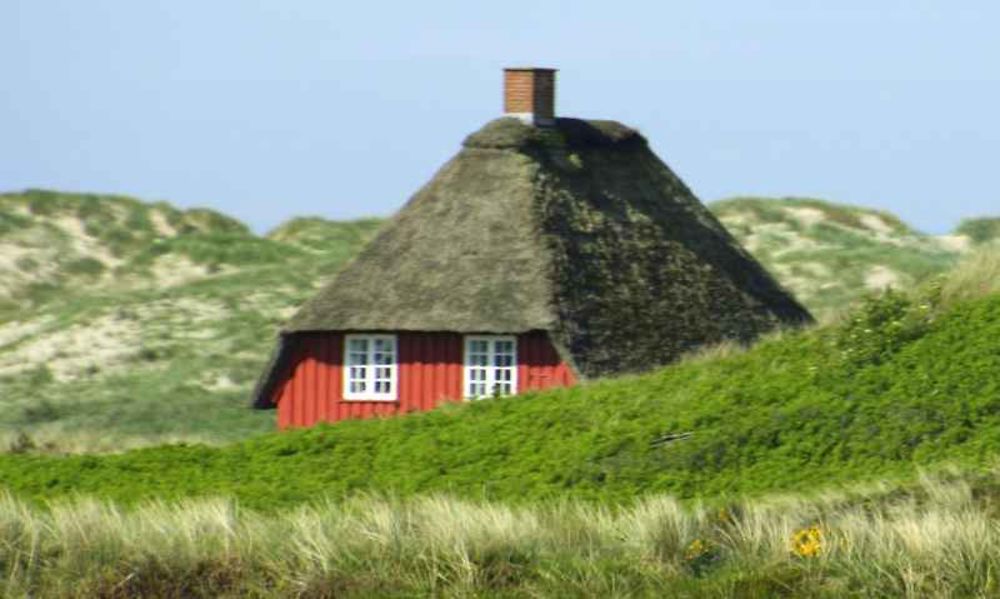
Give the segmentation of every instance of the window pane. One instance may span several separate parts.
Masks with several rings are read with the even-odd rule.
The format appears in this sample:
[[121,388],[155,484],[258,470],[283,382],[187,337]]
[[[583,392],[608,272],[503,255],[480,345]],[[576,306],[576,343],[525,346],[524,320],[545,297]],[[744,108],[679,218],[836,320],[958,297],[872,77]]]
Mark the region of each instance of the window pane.
[[392,378],[395,374],[395,339],[390,337],[359,336],[347,339],[345,386],[347,392],[362,398],[374,396],[391,396],[393,392]]

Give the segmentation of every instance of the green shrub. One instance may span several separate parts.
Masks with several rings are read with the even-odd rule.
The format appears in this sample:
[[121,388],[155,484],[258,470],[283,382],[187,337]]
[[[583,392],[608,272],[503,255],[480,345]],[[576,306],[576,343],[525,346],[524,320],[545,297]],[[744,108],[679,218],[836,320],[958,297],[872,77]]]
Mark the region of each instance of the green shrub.
[[995,217],[991,218],[985,218],[963,219],[956,230],[956,234],[965,235],[971,238],[973,242],[979,244],[995,240],[1000,239],[1000,217]]
[[[115,216],[114,211],[110,208],[114,200],[93,195],[86,195],[77,197],[75,213],[79,219],[85,223],[85,229],[88,225],[96,227],[102,224],[109,224],[114,222]],[[67,199],[72,200],[74,196],[68,195]]]
[[869,296],[837,331],[837,344],[845,361],[855,367],[882,364],[905,345],[921,337],[928,332],[933,314],[933,300],[929,297],[915,305],[910,296],[891,289],[878,296]]
[[124,226],[134,233],[141,233],[147,236],[152,236],[154,232],[152,223],[149,218],[149,208],[141,204],[131,208],[125,221]]
[[28,453],[36,449],[37,447],[32,437],[23,431],[19,431],[12,441],[10,443],[8,447],[8,452],[12,454],[23,454]]
[[40,265],[37,260],[29,256],[21,256],[15,263],[18,269],[22,271],[22,272],[31,273],[37,270]]
[[15,232],[29,225],[31,221],[26,217],[17,214],[6,212],[0,212],[0,236]]
[[23,410],[23,421],[27,424],[35,424],[54,421],[61,417],[57,408],[52,402],[42,399],[36,403],[26,406]]
[[32,214],[38,216],[44,216],[54,214],[58,208],[59,198],[59,193],[42,190],[27,190],[23,195],[27,200],[28,211]]
[[28,372],[27,378],[31,385],[36,387],[45,385],[53,382],[55,378],[52,372],[47,365],[43,364]]
[[67,264],[64,268],[65,272],[75,275],[97,276],[103,273],[106,268],[102,261],[88,257],[75,260]]

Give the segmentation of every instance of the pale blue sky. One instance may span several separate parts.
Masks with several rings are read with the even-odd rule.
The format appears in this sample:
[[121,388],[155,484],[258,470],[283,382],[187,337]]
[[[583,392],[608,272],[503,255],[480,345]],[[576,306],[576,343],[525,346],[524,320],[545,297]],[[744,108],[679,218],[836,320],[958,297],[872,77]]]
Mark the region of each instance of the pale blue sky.
[[188,206],[206,205],[239,217],[261,232],[294,215],[315,214],[330,218],[391,214],[455,152],[464,136],[500,113],[502,66],[529,64],[559,68],[557,111],[564,116],[617,119],[640,128],[660,155],[706,202],[737,194],[808,195],[889,209],[925,231],[945,232],[963,216],[1000,213],[996,176],[1000,138],[999,2],[980,0],[745,0],[690,2],[575,1],[571,3],[436,1],[390,3],[307,0],[0,0],[0,191],[36,187],[129,194]]

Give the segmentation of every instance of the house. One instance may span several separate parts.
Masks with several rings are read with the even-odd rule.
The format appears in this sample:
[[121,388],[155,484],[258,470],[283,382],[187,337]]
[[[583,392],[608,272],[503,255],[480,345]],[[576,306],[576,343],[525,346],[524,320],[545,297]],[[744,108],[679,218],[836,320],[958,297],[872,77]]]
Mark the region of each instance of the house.
[[555,70],[530,68],[505,70],[505,115],[467,137],[460,152],[440,169],[382,229],[375,239],[283,327],[275,352],[254,393],[255,408],[277,408],[280,428],[430,409],[445,401],[459,401],[574,384],[584,379],[645,370],[669,363],[699,346],[730,340],[746,342],[775,327],[805,323],[812,317],[734,239],[671,170],[650,149],[641,134],[617,122],[555,118]]

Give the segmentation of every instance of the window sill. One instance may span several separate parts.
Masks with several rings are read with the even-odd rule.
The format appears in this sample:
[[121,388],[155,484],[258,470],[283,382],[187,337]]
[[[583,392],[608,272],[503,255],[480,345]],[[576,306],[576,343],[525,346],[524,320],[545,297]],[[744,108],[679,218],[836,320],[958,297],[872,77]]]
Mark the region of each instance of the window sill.
[[341,401],[348,402],[367,402],[390,403],[397,403],[400,401],[395,397],[384,397],[362,396],[341,397]]

